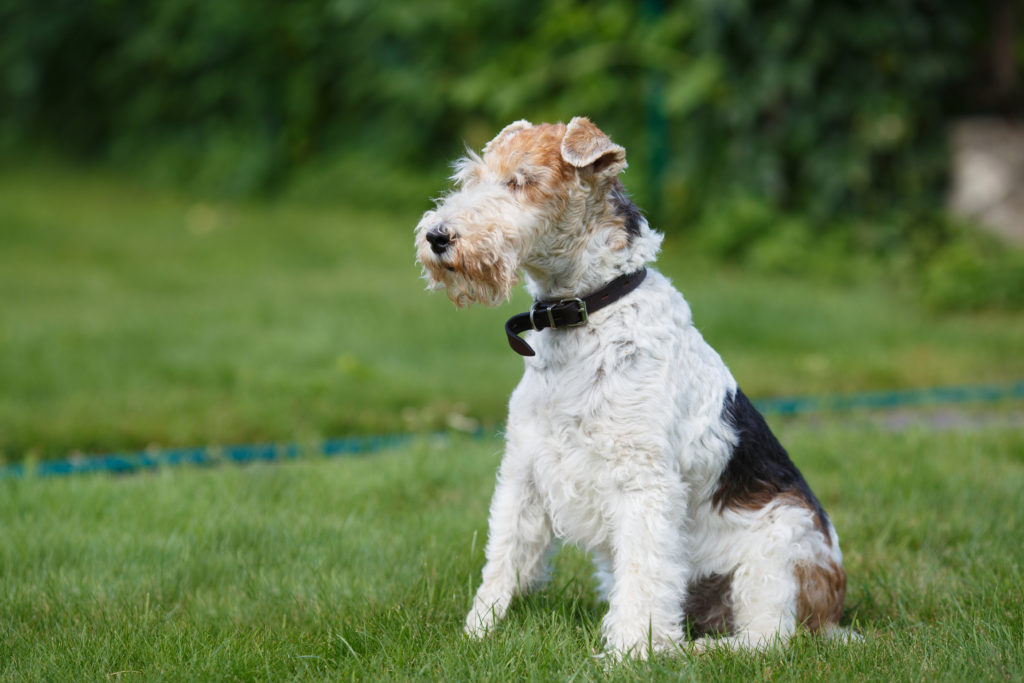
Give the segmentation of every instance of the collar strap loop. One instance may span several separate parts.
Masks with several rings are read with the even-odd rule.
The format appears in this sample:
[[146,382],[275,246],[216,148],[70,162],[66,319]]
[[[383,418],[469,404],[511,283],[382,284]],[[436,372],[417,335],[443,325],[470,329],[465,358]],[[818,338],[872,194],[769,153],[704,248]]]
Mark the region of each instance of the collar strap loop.
[[556,301],[536,301],[528,312],[518,314],[510,318],[505,325],[508,341],[513,350],[523,356],[534,356],[535,352],[518,334],[531,329],[538,331],[548,328],[557,329],[580,326],[586,324],[590,315],[621,298],[639,286],[646,276],[646,267],[635,272],[617,277],[602,288],[586,296],[564,299]]

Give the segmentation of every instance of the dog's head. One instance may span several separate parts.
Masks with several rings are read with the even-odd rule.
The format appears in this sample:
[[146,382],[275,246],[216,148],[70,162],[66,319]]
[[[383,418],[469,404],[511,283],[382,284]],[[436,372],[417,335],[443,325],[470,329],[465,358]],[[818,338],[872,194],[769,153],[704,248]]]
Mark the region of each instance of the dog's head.
[[625,151],[587,119],[579,116],[568,123],[533,125],[523,120],[508,125],[484,147],[482,156],[469,152],[455,163],[454,189],[438,201],[436,208],[425,213],[416,229],[417,256],[431,289],[444,289],[457,306],[473,303],[497,304],[507,299],[522,267],[532,279],[561,279],[568,286],[581,280],[580,273],[590,268],[605,254],[624,250],[647,223],[625,195],[616,177],[627,167]]

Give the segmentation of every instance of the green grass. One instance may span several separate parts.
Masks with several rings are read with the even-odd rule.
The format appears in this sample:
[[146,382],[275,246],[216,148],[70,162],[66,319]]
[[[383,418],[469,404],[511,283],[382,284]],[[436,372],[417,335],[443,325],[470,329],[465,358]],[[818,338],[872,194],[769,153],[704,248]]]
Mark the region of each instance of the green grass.
[[[9,163],[0,167],[0,458],[16,460],[31,452],[41,457],[157,446],[315,439],[319,437],[436,428],[455,413],[494,425],[503,419],[507,397],[522,370],[521,359],[508,349],[501,329],[505,318],[527,306],[524,292],[502,308],[456,311],[442,294],[425,294],[414,260],[411,231],[427,202],[427,192],[372,209],[365,203],[286,200],[228,205],[207,202],[92,169]],[[703,260],[682,236],[670,235],[658,266],[675,280],[690,300],[698,326],[729,363],[749,395],[758,397],[1002,380],[1024,377],[1024,324],[1019,316],[1000,314],[937,317],[926,313],[911,299],[878,283],[824,284],[726,269]]]
[[[311,456],[275,466],[170,469],[128,477],[0,480],[0,680],[408,679],[1018,679],[1024,676],[1021,531],[1024,512],[1024,433],[1003,426],[962,432],[882,431],[877,422],[850,415],[775,422],[839,529],[850,579],[846,620],[867,637],[851,648],[803,637],[781,652],[628,663],[607,671],[595,660],[601,616],[585,555],[571,548],[559,553],[552,585],[515,603],[505,627],[481,644],[458,635],[482,565],[486,512],[501,444],[492,439],[424,439],[414,446],[363,459],[327,460]],[[87,168],[6,162],[0,174],[0,460],[144,447],[291,440],[369,432],[430,430],[462,415],[496,426],[522,363],[506,346],[501,323],[527,303],[522,293],[507,307],[456,312],[443,296],[425,294],[413,260],[411,233],[427,193],[386,202],[299,199],[221,206]],[[702,259],[684,236],[670,235],[659,265],[687,294],[699,326],[753,397],[999,381],[1024,377],[1024,322],[1010,314],[933,316],[884,281],[832,284],[730,270]]]
[[587,558],[570,547],[556,555],[553,580],[545,589],[515,603],[507,622],[493,637],[477,644],[461,637],[460,628],[482,566],[487,506],[501,445],[496,440],[424,440],[414,446],[364,459],[326,460],[313,457],[281,465],[168,470],[146,476],[0,480],[0,680],[102,680],[118,672],[125,680],[315,679],[542,680],[643,678],[701,680],[1014,680],[1024,676],[1024,557],[1024,433],[1004,429],[946,434],[915,430],[892,435],[859,422],[794,423],[780,424],[779,431],[829,511],[840,534],[850,579],[845,620],[865,636],[865,643],[845,647],[804,636],[782,651],[760,655],[713,654],[692,659],[663,658],[606,670],[590,656],[599,646],[599,623],[605,607],[596,601]]

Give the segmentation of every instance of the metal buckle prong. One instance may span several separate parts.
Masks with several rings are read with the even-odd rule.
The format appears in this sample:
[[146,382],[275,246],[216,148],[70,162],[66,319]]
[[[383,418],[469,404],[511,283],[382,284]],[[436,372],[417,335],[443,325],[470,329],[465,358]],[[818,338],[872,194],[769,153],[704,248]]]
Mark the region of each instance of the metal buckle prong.
[[[586,324],[588,320],[588,315],[586,303],[580,297],[573,297],[575,298],[561,300],[558,304],[566,304],[575,303],[581,319],[577,322],[571,323],[564,326],[566,327],[571,327],[580,326]],[[551,312],[549,308],[549,319],[551,316]],[[552,327],[554,327],[553,319],[552,321]]]

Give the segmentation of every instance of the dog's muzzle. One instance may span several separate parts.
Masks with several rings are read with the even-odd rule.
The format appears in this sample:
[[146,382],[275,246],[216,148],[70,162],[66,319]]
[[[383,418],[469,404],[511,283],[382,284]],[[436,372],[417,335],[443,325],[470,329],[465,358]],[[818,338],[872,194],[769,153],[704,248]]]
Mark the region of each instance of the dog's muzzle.
[[432,228],[426,233],[425,237],[433,253],[439,255],[443,254],[454,240],[455,236],[448,229],[443,223]]

